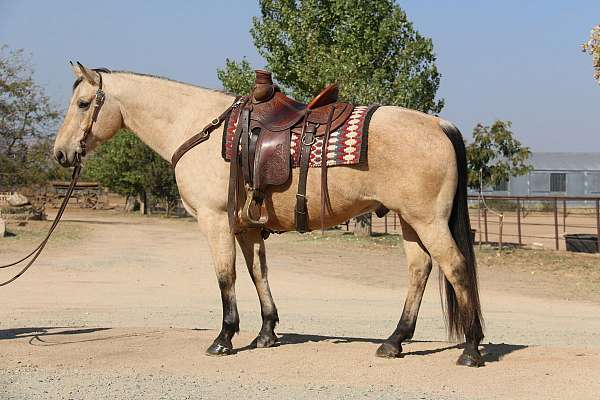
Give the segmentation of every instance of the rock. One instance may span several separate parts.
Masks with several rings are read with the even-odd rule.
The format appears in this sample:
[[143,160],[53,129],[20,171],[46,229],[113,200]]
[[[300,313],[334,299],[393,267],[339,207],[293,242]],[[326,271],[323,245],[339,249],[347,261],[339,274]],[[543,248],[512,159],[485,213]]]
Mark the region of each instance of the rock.
[[14,193],[7,198],[8,203],[12,206],[15,207],[19,207],[24,206],[30,204],[29,199],[23,195],[18,193]]
[[0,238],[4,237],[6,232],[6,225],[5,221],[1,218],[0,219]]

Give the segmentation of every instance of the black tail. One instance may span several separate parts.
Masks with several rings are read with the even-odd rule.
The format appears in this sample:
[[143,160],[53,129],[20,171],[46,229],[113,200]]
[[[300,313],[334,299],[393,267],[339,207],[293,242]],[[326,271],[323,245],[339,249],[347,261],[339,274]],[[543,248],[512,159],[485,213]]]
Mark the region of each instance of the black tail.
[[468,303],[467,309],[460,310],[455,291],[450,283],[442,273],[440,273],[440,290],[445,286],[445,307],[449,337],[453,339],[459,339],[466,335],[467,340],[471,339],[479,341],[483,338],[483,321],[478,290],[478,283],[475,259],[467,199],[467,176],[468,178],[466,151],[463,138],[458,128],[449,122],[441,120],[440,126],[451,142],[455,151],[458,176],[457,190],[454,198],[452,211],[449,222],[449,228],[458,247],[465,260],[467,273]]

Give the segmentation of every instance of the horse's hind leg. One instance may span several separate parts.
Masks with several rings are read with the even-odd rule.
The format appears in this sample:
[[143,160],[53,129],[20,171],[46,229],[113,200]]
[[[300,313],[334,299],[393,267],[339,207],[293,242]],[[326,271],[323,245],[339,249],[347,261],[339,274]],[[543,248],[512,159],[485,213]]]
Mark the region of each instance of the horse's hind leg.
[[258,335],[251,344],[255,347],[271,347],[278,341],[274,331],[275,326],[279,320],[277,310],[271,294],[267,276],[268,269],[266,259],[265,244],[259,230],[253,229],[240,234],[236,236],[241,248],[250,274],[257,291],[261,307],[262,325],[261,329]]
[[483,333],[475,272],[469,273],[467,261],[459,250],[446,221],[439,220],[430,224],[418,225],[413,225],[424,245],[434,259],[438,262],[447,282],[446,289],[448,324],[451,337],[464,335],[466,341],[464,350],[457,362],[458,365],[478,367],[483,365],[483,360],[479,350],[479,344],[483,338]]
[[404,306],[400,320],[396,328],[389,338],[379,347],[376,353],[377,356],[386,358],[399,357],[402,351],[401,345],[403,341],[411,339],[414,333],[418,314],[421,302],[426,285],[432,266],[431,258],[421,243],[416,233],[405,221],[401,219],[404,245],[409,271],[409,285]]
[[223,310],[222,328],[219,334],[210,347],[206,350],[206,354],[214,356],[228,355],[233,353],[232,337],[239,331],[239,316],[236,303],[235,284],[236,277],[235,264],[235,242],[233,234],[230,233],[226,214],[214,214],[214,212],[207,211],[205,215],[201,215],[202,210],[198,210],[199,224],[207,237],[221,294]]

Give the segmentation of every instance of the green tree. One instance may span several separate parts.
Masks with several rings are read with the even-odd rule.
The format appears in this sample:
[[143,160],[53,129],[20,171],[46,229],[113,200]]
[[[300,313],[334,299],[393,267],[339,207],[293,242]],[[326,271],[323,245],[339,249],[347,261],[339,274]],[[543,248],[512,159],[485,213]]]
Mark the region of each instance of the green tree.
[[101,146],[86,163],[84,170],[87,178],[96,180],[113,191],[125,196],[137,196],[142,204],[142,213],[147,213],[151,200],[158,200],[163,202],[168,212],[179,196],[173,170],[168,162],[164,160],[149,148],[131,132],[127,130],[119,131],[115,138]]
[[594,77],[600,85],[600,24],[591,30],[589,39],[583,46],[583,51],[589,53],[592,57],[593,64],[594,70]]
[[[250,31],[257,49],[283,90],[299,100],[307,100],[314,96],[328,83],[340,83],[340,98],[356,104],[379,103],[389,105],[399,105],[427,112],[440,112],[444,102],[435,98],[441,80],[435,64],[432,41],[417,32],[403,10],[393,0],[332,0],[328,1],[306,0],[289,1],[259,0],[261,16],[254,18]],[[253,76],[251,67],[245,59],[240,62],[228,59],[224,68],[217,71],[226,90],[239,94],[246,94],[253,85]]]
[[0,186],[7,188],[22,185],[40,183],[61,175],[58,165],[51,160],[51,136],[55,133],[60,114],[45,94],[43,88],[36,83],[33,78],[33,71],[23,50],[11,50],[6,46],[1,46],[0,51]]
[[244,59],[239,63],[228,58],[226,60],[225,68],[217,70],[217,75],[224,87],[227,91],[239,95],[243,95],[250,92],[254,84],[254,78],[255,76],[254,71],[248,61]]
[[482,185],[487,188],[507,181],[512,176],[524,175],[530,172],[532,168],[527,162],[531,153],[528,147],[523,146],[515,137],[511,129],[511,122],[498,120],[490,126],[485,126],[480,123],[473,130],[474,141],[466,146],[469,172],[468,183],[471,188],[480,188],[480,175]]

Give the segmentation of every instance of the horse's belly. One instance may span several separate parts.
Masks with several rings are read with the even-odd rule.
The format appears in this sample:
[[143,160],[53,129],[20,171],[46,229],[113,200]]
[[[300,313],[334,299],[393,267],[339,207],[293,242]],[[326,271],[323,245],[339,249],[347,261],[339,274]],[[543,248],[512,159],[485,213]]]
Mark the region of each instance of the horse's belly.
[[[343,223],[353,217],[369,211],[375,209],[380,203],[370,196],[365,188],[365,184],[368,180],[369,171],[364,169],[347,167],[336,167],[328,170],[328,185],[332,215],[325,212],[324,226],[329,227]],[[295,215],[296,197],[298,182],[298,172],[295,168],[290,183],[273,191],[266,199],[265,204],[269,214],[268,228],[277,231],[295,230]],[[307,182],[307,200],[309,228],[315,230],[321,227],[321,170],[316,168],[310,170]]]

